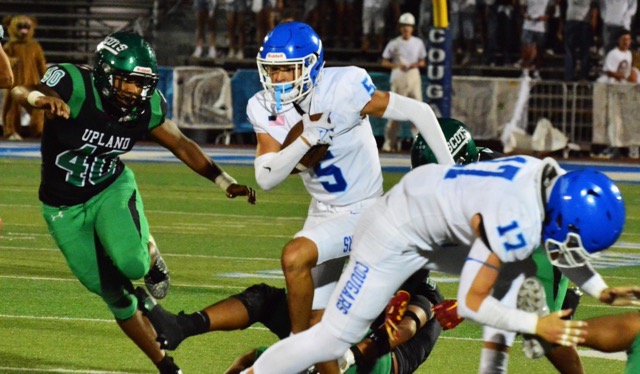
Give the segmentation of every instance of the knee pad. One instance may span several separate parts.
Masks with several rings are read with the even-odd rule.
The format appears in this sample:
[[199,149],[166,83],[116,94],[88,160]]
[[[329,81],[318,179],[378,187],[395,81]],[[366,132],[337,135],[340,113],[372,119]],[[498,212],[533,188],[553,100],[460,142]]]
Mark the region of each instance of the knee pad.
[[288,310],[286,293],[284,289],[270,286],[262,283],[249,287],[239,294],[231,296],[240,301],[245,307],[249,315],[250,325],[259,322],[263,324],[281,339],[289,336],[291,329],[291,325]]

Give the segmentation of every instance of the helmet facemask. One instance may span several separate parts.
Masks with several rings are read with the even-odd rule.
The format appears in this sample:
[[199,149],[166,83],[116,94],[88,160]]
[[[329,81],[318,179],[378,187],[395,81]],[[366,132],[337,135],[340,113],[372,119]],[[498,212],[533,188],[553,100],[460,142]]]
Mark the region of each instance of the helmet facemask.
[[570,268],[579,267],[587,264],[591,260],[599,257],[600,252],[590,254],[584,247],[580,235],[574,232],[568,233],[564,242],[560,242],[550,238],[545,241],[544,245],[548,257],[552,265],[561,268]]
[[[113,101],[118,103],[118,105],[124,110],[131,110],[149,100],[155,89],[159,78],[142,74],[117,72],[110,77],[113,88]],[[123,86],[128,83],[136,86],[138,92],[133,92],[130,90],[124,89]]]
[[[312,71],[318,61],[318,56],[315,52],[302,58],[292,59],[273,59],[269,53],[265,59],[257,56],[257,63],[259,72],[264,89],[272,93],[276,104],[276,110],[280,110],[284,104],[299,102],[310,93],[314,83],[312,76]],[[287,67],[294,71],[294,76],[293,80],[286,82],[273,82],[271,78],[273,72]]]

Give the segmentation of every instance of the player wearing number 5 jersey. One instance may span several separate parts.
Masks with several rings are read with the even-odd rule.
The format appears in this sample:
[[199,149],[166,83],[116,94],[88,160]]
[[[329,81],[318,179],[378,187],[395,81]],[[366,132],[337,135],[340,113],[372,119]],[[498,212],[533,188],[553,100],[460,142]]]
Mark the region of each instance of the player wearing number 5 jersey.
[[249,373],[297,373],[317,362],[323,362],[339,357],[364,334],[368,325],[385,306],[386,301],[409,275],[421,268],[461,275],[458,291],[458,314],[483,324],[506,330],[538,335],[554,344],[571,345],[584,341],[584,322],[561,320],[571,310],[566,310],[543,317],[505,306],[492,296],[493,287],[507,266],[529,258],[541,241],[555,265],[587,293],[603,302],[621,304],[638,295],[639,288],[609,288],[587,261],[591,255],[612,245],[622,232],[625,216],[624,204],[618,188],[604,174],[588,169],[566,173],[552,160],[520,156],[456,166],[426,165],[414,169],[363,214],[356,227],[350,259],[333,293],[320,323],[306,331],[276,343],[259,358]]
[[42,175],[39,196],[43,204],[42,213],[50,231],[73,273],[88,290],[100,296],[108,306],[120,327],[150,359],[162,373],[179,373],[180,369],[160,348],[155,339],[155,333],[149,322],[138,310],[131,281],[144,277],[150,292],[160,298],[166,295],[169,280],[167,268],[150,236],[148,224],[133,172],[123,164],[119,156],[131,150],[136,142],[147,133],[197,173],[217,184],[230,197],[247,196],[250,203],[255,203],[255,191],[238,183],[215,164],[195,143],[184,136],[172,121],[165,119],[166,101],[156,89],[158,76],[155,52],[138,34],[117,31],[98,45],[93,69],[70,64],[61,64],[50,67],[40,83],[36,87],[17,86],[11,93],[24,107],[44,109],[47,115],[42,142]]
[[[264,90],[253,96],[247,104],[247,115],[257,135],[257,145],[255,165],[256,180],[262,189],[269,190],[283,182],[310,147],[319,144],[330,145],[326,156],[319,164],[300,173],[305,186],[312,197],[305,225],[283,249],[281,260],[288,292],[288,306],[292,324],[292,332],[297,333],[309,328],[312,311],[324,308],[350,250],[353,230],[361,213],[371,206],[382,193],[382,174],[374,136],[368,119],[369,115],[413,122],[433,148],[437,159],[446,164],[453,163],[435,115],[428,105],[396,94],[377,91],[367,71],[356,67],[324,68],[324,52],[321,40],[310,26],[297,22],[287,22],[279,25],[267,35],[257,57],[257,64]],[[286,147],[282,145],[290,129],[302,119],[304,124],[302,135]],[[317,121],[311,121],[307,115],[322,113],[323,117]]]

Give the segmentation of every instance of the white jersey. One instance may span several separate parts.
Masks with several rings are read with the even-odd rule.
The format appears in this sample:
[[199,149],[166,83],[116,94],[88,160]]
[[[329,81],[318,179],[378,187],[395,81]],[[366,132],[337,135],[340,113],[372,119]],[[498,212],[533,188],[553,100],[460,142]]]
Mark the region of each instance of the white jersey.
[[[385,217],[407,241],[424,250],[463,246],[470,246],[475,238],[470,221],[475,214],[481,214],[490,249],[505,263],[519,261],[529,257],[540,243],[543,217],[542,190],[538,176],[544,164],[542,160],[526,156],[517,156],[459,166],[426,165],[415,169],[407,175],[375,205],[384,205]],[[425,181],[429,181],[429,187],[425,189]]]
[[[329,113],[331,122],[335,124],[335,136],[325,159],[316,167],[300,173],[306,188],[313,198],[323,203],[335,206],[344,206],[382,195],[382,172],[375,139],[368,117],[362,117],[359,112],[370,101],[375,87],[370,77],[364,69],[353,67],[325,68],[319,81],[303,105],[303,110],[310,114]],[[272,94],[263,90],[254,95],[249,101],[247,107],[247,115],[256,133],[266,133],[282,144],[290,129],[303,118],[291,104],[284,104],[280,112],[276,112]]]

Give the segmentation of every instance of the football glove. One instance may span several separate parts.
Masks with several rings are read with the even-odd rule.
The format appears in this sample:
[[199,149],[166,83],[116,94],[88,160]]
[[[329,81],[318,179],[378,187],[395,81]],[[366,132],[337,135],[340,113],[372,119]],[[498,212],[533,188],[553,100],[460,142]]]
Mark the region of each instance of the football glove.
[[385,312],[385,327],[389,338],[393,341],[397,340],[398,336],[398,329],[397,325],[402,319],[406,310],[411,297],[407,291],[399,290],[390,301],[387,305]]
[[330,122],[328,113],[324,113],[317,121],[312,121],[308,114],[304,114],[302,118],[304,129],[301,135],[308,142],[311,147],[320,144],[332,145],[335,125]]
[[457,300],[451,299],[447,299],[433,307],[433,311],[437,320],[440,324],[444,330],[449,330],[454,328],[465,319],[461,317],[457,314]]

